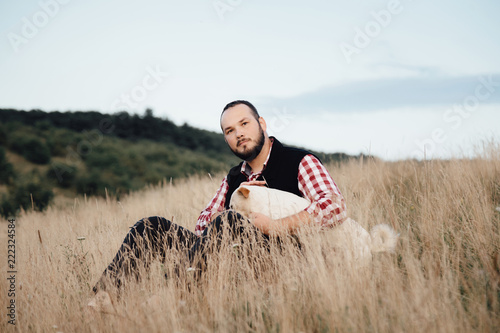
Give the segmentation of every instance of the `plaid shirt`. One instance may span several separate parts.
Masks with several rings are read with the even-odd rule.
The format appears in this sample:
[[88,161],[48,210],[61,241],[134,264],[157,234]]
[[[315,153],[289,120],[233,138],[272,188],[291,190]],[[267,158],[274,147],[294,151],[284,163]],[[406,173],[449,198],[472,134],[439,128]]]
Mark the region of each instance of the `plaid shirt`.
[[[317,158],[309,154],[304,156],[299,165],[298,172],[298,187],[303,196],[308,199],[311,203],[305,210],[314,217],[317,224],[321,226],[333,226],[342,223],[346,217],[346,207],[344,199],[337,186],[326,169]],[[229,186],[225,176],[220,187],[206,208],[201,212],[195,228],[195,232],[199,237],[211,221],[212,214],[224,211],[225,199]],[[252,173],[246,162],[242,163],[241,171],[247,178],[248,181],[256,180],[260,175],[267,165],[271,151],[268,156],[261,171],[257,173]]]

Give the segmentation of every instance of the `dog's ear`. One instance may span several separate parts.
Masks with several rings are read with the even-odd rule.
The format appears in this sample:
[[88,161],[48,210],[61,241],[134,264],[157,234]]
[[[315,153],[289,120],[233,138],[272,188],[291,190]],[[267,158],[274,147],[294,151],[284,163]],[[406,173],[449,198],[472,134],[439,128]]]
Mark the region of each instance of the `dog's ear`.
[[248,198],[249,196],[250,191],[249,189],[244,187],[240,187],[238,190],[238,192],[242,194],[245,198]]

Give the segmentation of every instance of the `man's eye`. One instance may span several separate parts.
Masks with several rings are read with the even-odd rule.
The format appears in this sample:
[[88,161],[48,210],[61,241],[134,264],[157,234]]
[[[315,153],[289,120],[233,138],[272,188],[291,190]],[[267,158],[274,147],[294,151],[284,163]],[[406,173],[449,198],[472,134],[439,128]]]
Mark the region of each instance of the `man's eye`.
[[244,126],[248,124],[248,122],[243,122],[242,125]]
[[230,134],[233,130],[227,130],[226,133],[226,135]]

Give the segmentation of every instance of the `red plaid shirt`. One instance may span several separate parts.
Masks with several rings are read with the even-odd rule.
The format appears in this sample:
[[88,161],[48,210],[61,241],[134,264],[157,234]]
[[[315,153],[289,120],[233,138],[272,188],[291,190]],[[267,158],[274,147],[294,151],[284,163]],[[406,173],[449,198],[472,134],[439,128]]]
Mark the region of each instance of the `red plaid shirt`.
[[[325,226],[333,226],[342,223],[346,217],[346,207],[344,199],[337,186],[326,169],[317,158],[309,154],[302,159],[298,169],[298,187],[303,196],[308,199],[311,203],[305,210],[313,216],[318,225]],[[225,176],[220,187],[206,208],[201,212],[195,228],[195,232],[199,237],[211,221],[212,214],[224,211],[225,199],[229,186]],[[241,172],[246,176],[248,181],[256,180],[266,167],[271,152],[270,151],[262,170],[257,173],[252,173],[246,162],[243,162]]]

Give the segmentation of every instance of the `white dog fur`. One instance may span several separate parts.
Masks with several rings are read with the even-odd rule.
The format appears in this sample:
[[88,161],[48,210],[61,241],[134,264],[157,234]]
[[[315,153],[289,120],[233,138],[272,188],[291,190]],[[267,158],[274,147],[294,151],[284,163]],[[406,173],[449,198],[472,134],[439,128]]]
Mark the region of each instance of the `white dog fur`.
[[[379,224],[372,228],[371,233],[369,233],[360,225],[354,220],[347,218],[344,222],[339,225],[332,228],[332,235],[335,247],[345,250],[343,254],[362,265],[368,264],[372,258],[372,253],[379,252],[393,252],[397,244],[398,236],[391,227],[385,224]],[[232,194],[230,202],[231,208],[248,217],[251,212],[258,212],[275,219],[283,218],[297,213],[308,207],[310,203],[307,199],[303,198],[291,193],[287,192],[260,186],[246,186],[241,186]]]

